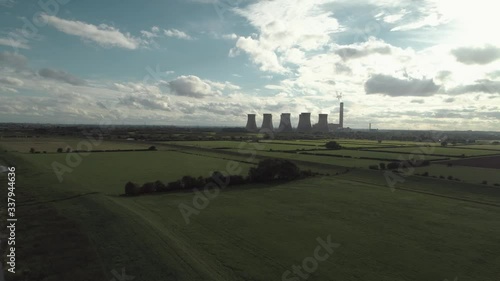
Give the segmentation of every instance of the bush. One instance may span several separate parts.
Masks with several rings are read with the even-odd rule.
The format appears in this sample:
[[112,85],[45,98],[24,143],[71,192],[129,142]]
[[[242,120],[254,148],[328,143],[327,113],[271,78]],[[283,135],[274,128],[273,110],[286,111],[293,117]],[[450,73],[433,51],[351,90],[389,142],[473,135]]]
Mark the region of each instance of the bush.
[[429,176],[429,173],[427,172],[425,172],[421,175],[424,176]]
[[325,144],[325,147],[330,150],[340,150],[342,148],[340,144],[339,144],[335,141],[330,141]]
[[30,148],[30,152],[29,150],[30,153],[35,153],[35,149],[34,148]]
[[150,151],[157,151],[157,148],[155,146],[151,146],[147,149]]
[[57,151],[57,153],[62,153],[63,152],[63,148],[58,148]]
[[445,179],[445,177],[441,175],[438,177],[441,179]]
[[376,170],[380,169],[379,168],[379,166],[377,165],[371,165],[370,164],[369,169]]
[[448,162],[447,165],[448,167],[452,167],[454,165],[450,162]]
[[447,179],[449,180],[453,180],[453,176],[448,176]]
[[487,185],[489,183],[485,180],[483,180],[482,183],[483,184]]
[[139,194],[140,192],[140,187],[136,184],[131,182],[127,182],[125,186],[125,194],[127,195],[134,196]]
[[386,168],[386,164],[384,163],[379,163],[379,166],[381,170],[385,170]]

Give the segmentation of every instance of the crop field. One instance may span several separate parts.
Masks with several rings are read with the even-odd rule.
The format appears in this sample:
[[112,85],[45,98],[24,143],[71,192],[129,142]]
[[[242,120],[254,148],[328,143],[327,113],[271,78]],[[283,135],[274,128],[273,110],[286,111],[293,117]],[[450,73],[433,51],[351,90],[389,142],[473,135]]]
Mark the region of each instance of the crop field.
[[490,156],[476,157],[464,159],[459,159],[451,161],[439,162],[440,164],[464,166],[477,167],[496,169],[500,169],[500,155],[495,155],[497,156]]
[[[294,278],[293,266],[302,264],[304,259],[313,255],[320,239],[334,243],[331,249],[326,260],[318,263],[318,268],[307,280],[442,280],[460,275],[460,280],[492,280],[500,273],[500,269],[487,265],[499,263],[500,241],[495,233],[500,233],[499,208],[480,204],[402,191],[392,192],[382,185],[358,182],[341,175],[308,179],[290,183],[230,189],[225,189],[187,222],[179,210],[181,204],[193,206],[194,193],[172,193],[134,198],[116,197],[113,191],[52,202],[51,205],[62,213],[78,221],[93,243],[99,257],[100,266],[109,269],[126,267],[127,273],[141,280],[280,280],[284,274]],[[25,173],[43,173],[42,177],[47,184],[60,185],[76,193],[88,191],[88,186],[104,180],[102,175],[95,181],[78,175],[84,163],[71,174],[71,181],[59,184],[46,169],[21,171]],[[18,161],[29,161],[37,167],[43,166],[36,157],[50,157],[59,155],[25,155]],[[38,185],[32,177],[25,177],[20,183],[27,188],[34,188]],[[172,156],[172,152],[136,152],[142,154],[151,153],[149,158]],[[102,153],[90,155],[118,155],[127,153]],[[45,198],[58,197],[57,193],[48,193]],[[103,160],[86,158],[95,164]],[[184,167],[184,173],[193,168]],[[113,184],[111,180],[101,185]],[[112,159],[118,163],[122,158]],[[108,280],[114,276],[109,273]]]
[[[362,150],[326,150],[324,151],[310,151],[304,153],[313,154],[326,154],[333,155],[350,156],[354,158],[364,157],[375,158],[385,159],[388,161],[399,161],[397,153],[385,152],[378,152]],[[437,156],[426,156],[425,160],[430,160],[443,159],[443,157]],[[406,156],[402,159],[408,159]],[[414,158],[419,159],[418,156]]]
[[386,148],[376,149],[382,151],[386,151],[396,153],[400,152],[418,154],[433,154],[451,156],[458,157],[462,155],[466,157],[486,155],[499,154],[499,151],[482,150],[476,149],[470,149],[450,147],[451,148],[441,147],[410,147],[406,148],[405,147],[401,148]]
[[482,149],[495,150],[500,151],[500,145],[492,145],[485,144],[481,145],[467,145],[461,146],[457,145],[452,147],[462,148],[477,149]]
[[266,142],[264,141],[256,143],[249,142],[243,141],[170,141],[168,142],[162,142],[160,143],[178,145],[199,147],[217,149],[242,149],[250,144],[254,144],[253,147],[257,150],[298,150],[319,149],[317,148],[324,149],[324,145],[316,147],[311,145],[305,145],[289,144],[278,142]]
[[430,176],[442,177],[447,178],[450,176],[457,178],[463,181],[471,183],[480,184],[485,180],[490,186],[496,183],[500,185],[500,173],[493,169],[488,168],[476,167],[471,167],[455,165],[449,167],[443,164],[434,163],[427,167],[419,167],[415,169],[415,173],[423,173],[428,172]]
[[61,138],[2,138],[0,141],[0,149],[25,153],[29,153],[30,149],[33,148],[37,151],[41,152],[45,151],[48,153],[56,153],[58,148],[62,148],[64,152],[68,147],[72,150],[104,150],[127,149],[148,149],[148,145],[135,142],[119,142],[107,141],[96,139]]
[[[71,153],[53,154],[28,154],[21,156],[55,178],[58,178],[52,165],[56,162],[68,167],[72,171],[62,174],[63,181],[78,183],[89,192],[100,192],[108,194],[122,194],[125,183],[131,181],[139,184],[159,180],[166,183],[180,179],[184,175],[208,177],[213,171],[227,171],[228,161],[223,159],[171,151],[143,151],[137,152],[91,153],[87,156],[82,156],[80,164],[73,168],[67,157],[72,161]],[[250,164],[238,163],[242,175],[246,175]]]
[[[394,189],[390,188],[384,171],[367,170],[367,166],[385,161],[278,152],[255,148],[251,142],[239,148],[217,149],[195,145],[211,142],[176,142],[187,145],[185,149],[158,143],[158,151],[113,152],[81,154],[81,161],[73,162],[77,153],[61,153],[33,154],[25,152],[0,152],[0,159],[18,166],[19,186],[23,187],[19,195],[25,214],[23,221],[38,232],[23,232],[25,244],[19,254],[27,263],[36,257],[28,255],[29,249],[47,246],[47,252],[65,253],[69,249],[87,257],[84,270],[98,279],[110,280],[116,277],[111,270],[124,268],[136,280],[288,280],[302,280],[292,269],[313,255],[321,241],[331,241],[334,246],[324,261],[318,261],[317,268],[306,280],[376,280],[399,281],[442,280],[458,277],[460,281],[495,280],[500,274],[500,268],[491,265],[500,263],[500,240],[497,235],[500,231],[500,189],[492,186],[500,177],[490,169],[432,164],[428,167],[416,168],[413,173],[429,172],[429,176],[402,175]],[[173,192],[133,197],[122,197],[124,183],[130,181],[141,183],[158,180],[165,182],[176,180],[185,175],[207,176],[215,170],[226,171],[231,160],[236,161],[240,174],[246,175],[251,165],[242,162],[256,162],[261,157],[281,158],[300,161],[300,166],[330,174],[287,183],[257,184],[228,187],[201,202],[198,192]],[[318,151],[355,157],[389,157],[399,153],[358,150]],[[72,166],[60,182],[52,167],[54,163]],[[50,232],[50,226],[56,223],[69,226],[62,235]],[[57,275],[54,280],[83,280],[70,275]],[[179,206],[189,206],[195,210],[187,218]],[[431,177],[441,175],[461,178],[461,182]],[[37,271],[50,273],[44,263],[38,263]],[[54,140],[52,142],[79,143],[77,139]],[[115,149],[124,143],[104,143]],[[252,159],[238,150],[245,150],[258,159]],[[67,264],[76,273],[81,265]],[[43,210],[35,202],[46,202]],[[155,143],[132,144],[147,147]],[[232,145],[240,142],[220,141]],[[301,147],[275,143],[271,145]],[[36,217],[37,221],[30,221],[28,217]],[[480,184],[487,179],[488,185]]]

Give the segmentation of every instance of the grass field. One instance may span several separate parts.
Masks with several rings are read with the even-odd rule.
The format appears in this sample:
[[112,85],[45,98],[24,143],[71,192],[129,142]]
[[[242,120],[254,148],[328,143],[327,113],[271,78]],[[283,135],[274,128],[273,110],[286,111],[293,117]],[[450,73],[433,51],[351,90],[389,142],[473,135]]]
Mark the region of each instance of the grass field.
[[403,147],[401,148],[382,148],[376,150],[392,152],[396,153],[401,152],[417,154],[435,154],[456,157],[463,155],[466,157],[486,155],[499,154],[499,151],[494,151],[474,149],[449,147]]
[[[80,184],[82,188],[90,192],[100,192],[108,194],[122,194],[125,183],[129,181],[136,182],[140,184],[153,181],[160,180],[166,183],[180,179],[184,175],[208,177],[213,171],[227,171],[228,161],[223,159],[169,151],[136,152],[91,153],[87,156],[82,156],[81,164],[73,168],[71,172],[63,174],[63,179]],[[27,154],[21,156],[27,161],[34,164],[47,173],[57,178],[52,166],[55,161],[68,166],[66,159],[69,154]],[[250,165],[243,163],[238,163],[242,175],[246,175]]]
[[137,142],[121,142],[107,141],[96,139],[88,140],[90,139],[64,138],[2,138],[0,141],[0,149],[25,153],[29,153],[30,149],[33,148],[37,151],[51,153],[56,153],[58,148],[62,148],[65,152],[67,148],[71,148],[71,150],[101,150],[124,149],[146,149],[150,146]]
[[500,174],[497,170],[488,168],[470,167],[461,166],[455,165],[449,168],[447,165],[433,164],[428,167],[422,167],[416,168],[416,173],[423,173],[428,172],[430,176],[442,176],[446,178],[449,176],[451,176],[467,182],[479,184],[486,180],[490,185],[496,183],[500,184]]
[[168,142],[161,142],[167,144],[173,144],[178,145],[199,147],[217,149],[239,149],[243,148],[249,144],[255,144],[255,149],[260,150],[287,150],[316,149],[320,148],[323,149],[324,145],[318,147],[310,145],[296,145],[277,142],[278,143],[271,142],[267,142],[263,141],[258,143],[250,143],[243,141],[179,141],[172,141]]
[[474,145],[458,146],[459,145],[455,146],[452,147],[462,148],[479,149],[487,149],[500,151],[500,145],[490,145],[484,144],[482,145]]
[[[335,155],[350,156],[355,158],[364,157],[377,158],[389,160],[393,160],[398,161],[398,156],[396,153],[386,152],[378,152],[359,150],[327,150],[323,151],[311,151],[305,153],[320,154],[326,154]],[[429,156],[425,158],[428,160],[443,159],[443,157],[437,156]],[[408,159],[407,158],[402,159]]]
[[[136,197],[122,197],[124,182],[131,180],[141,183],[158,179],[167,182],[187,174],[205,176],[212,171],[225,169],[230,159],[245,161],[248,155],[227,154],[238,150],[187,149],[183,152],[165,150],[169,147],[159,147],[160,151],[99,153],[82,156],[82,160],[60,183],[50,167],[53,162],[66,163],[67,154],[0,153],[0,158],[18,168],[19,202],[24,224],[18,235],[23,244],[19,251],[19,267],[25,269],[17,277],[29,276],[33,280],[110,280],[123,269],[136,281],[169,280],[282,280],[283,273],[312,256],[320,238],[340,244],[326,260],[321,262],[306,280],[362,280],[413,281],[428,280],[497,281],[500,274],[500,238],[500,188],[407,175],[394,189],[389,188],[383,171],[366,170],[367,166],[378,161],[276,152],[257,150],[255,156],[284,158],[298,160],[307,168],[308,163],[362,168],[335,176],[319,176],[294,182],[262,185],[250,185],[228,188],[210,200],[186,221],[179,209],[180,204],[194,207],[195,193],[169,193]],[[471,173],[479,177],[480,171],[466,167],[446,167],[439,164],[424,168],[455,170],[457,174]],[[59,234],[50,229],[64,226],[67,230]],[[238,162],[245,174],[250,165]],[[33,251],[44,254],[45,260],[33,255]],[[361,155],[362,151],[348,151]],[[482,169],[485,176],[489,169]]]

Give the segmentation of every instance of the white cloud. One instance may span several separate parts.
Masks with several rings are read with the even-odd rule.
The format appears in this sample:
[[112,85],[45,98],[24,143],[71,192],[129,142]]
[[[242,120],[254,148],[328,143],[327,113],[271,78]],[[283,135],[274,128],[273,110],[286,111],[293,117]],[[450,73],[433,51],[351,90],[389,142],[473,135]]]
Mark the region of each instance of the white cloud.
[[173,37],[181,39],[190,40],[194,39],[191,36],[184,32],[177,29],[166,29],[168,30],[164,30],[164,34],[169,37]]
[[209,96],[216,96],[221,94],[219,90],[212,89],[212,86],[208,83],[202,80],[198,77],[193,75],[186,76],[180,76],[173,80],[164,84],[169,87],[171,91],[174,95],[181,96],[196,98],[203,98]]
[[12,86],[20,87],[24,84],[22,80],[16,78],[10,77],[0,77],[0,83]]
[[260,70],[268,72],[284,73],[289,71],[281,65],[275,52],[269,49],[263,45],[261,41],[253,39],[250,37],[240,37],[236,43],[236,47],[230,50],[230,57],[234,56],[238,54],[238,50],[242,50],[247,53],[250,57],[253,63],[259,65]]
[[73,85],[77,86],[79,85],[83,85],[86,83],[85,80],[79,78],[71,74],[64,71],[47,68],[43,68],[38,71],[38,75],[42,77],[59,81],[67,83]]
[[0,38],[0,45],[11,47],[13,48],[28,49],[30,48],[25,42],[11,38]]
[[[290,59],[290,63],[300,61],[300,54],[296,51],[312,51],[321,49],[331,42],[331,34],[341,30],[340,26],[331,11],[326,11],[321,8],[325,1],[300,1],[292,2],[283,0],[275,1],[262,1],[249,5],[244,8],[237,8],[233,9],[235,13],[247,19],[252,26],[258,30],[259,34],[246,37],[239,37],[234,48],[230,52],[230,56],[236,56],[241,50],[249,55],[253,63],[259,66],[260,70],[268,72],[284,73],[289,71],[281,65],[280,60],[282,55]],[[293,49],[298,49],[292,53],[288,50]]]
[[140,47],[141,42],[139,39],[135,38],[128,33],[122,33],[119,29],[105,24],[95,25],[79,21],[74,21],[62,19],[55,16],[50,16],[45,14],[40,17],[49,25],[66,34],[77,36],[83,39],[92,41],[104,47],[116,47],[128,49],[136,49]]
[[463,47],[451,50],[451,53],[456,57],[457,61],[461,62],[468,65],[475,64],[488,64],[500,58],[500,48],[492,45],[486,45],[488,46],[476,47]]

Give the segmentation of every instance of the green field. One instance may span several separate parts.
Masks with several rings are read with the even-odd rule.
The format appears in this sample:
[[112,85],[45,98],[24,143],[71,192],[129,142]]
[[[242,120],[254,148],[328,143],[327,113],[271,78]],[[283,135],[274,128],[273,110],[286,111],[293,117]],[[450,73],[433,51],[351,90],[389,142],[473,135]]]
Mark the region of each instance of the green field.
[[[367,170],[368,165],[381,161],[256,150],[253,159],[235,149],[214,149],[205,142],[189,143],[182,151],[165,151],[181,148],[157,143],[158,151],[89,153],[59,182],[51,167],[54,162],[67,164],[67,158],[76,153],[32,154],[0,151],[0,159],[17,167],[19,212],[22,227],[18,232],[19,241],[24,243],[18,254],[20,273],[15,280],[25,280],[22,276],[29,276],[31,280],[111,280],[116,277],[112,272],[124,270],[136,280],[281,280],[284,273],[313,255],[320,238],[339,244],[326,260],[318,263],[317,269],[306,280],[366,280],[409,281],[432,280],[496,281],[500,275],[500,238],[500,188],[482,186],[474,177],[473,184],[409,175],[398,175],[402,179],[390,189],[384,171]],[[183,192],[127,197],[120,196],[125,182],[172,181],[184,175],[205,176],[215,170],[226,170],[230,161],[235,160],[244,175],[251,165],[242,162],[255,162],[264,157],[276,157],[294,160],[302,167],[323,172],[332,171],[330,176],[318,176],[294,182],[228,187],[207,201],[186,221],[179,206],[195,206],[198,193]],[[478,177],[497,175],[489,169],[433,165],[426,167],[431,175],[453,170],[457,174],[472,174]],[[395,153],[348,150],[327,152],[351,155],[391,155]],[[122,143],[105,142],[110,147],[119,147]],[[42,259],[32,252],[45,253]],[[74,139],[62,142],[79,143]],[[1,182],[6,180],[4,175],[0,175]],[[335,176],[333,171],[343,171]]]
[[471,145],[461,146],[457,145],[452,147],[463,148],[478,149],[482,149],[495,150],[500,151],[500,145],[490,145],[485,144],[481,145]]
[[[27,154],[21,156],[27,161],[35,165],[47,173],[52,175],[56,178],[52,164],[56,162],[70,167],[72,171],[64,174],[61,178],[74,182],[79,183],[80,187],[90,192],[100,192],[108,194],[122,194],[125,183],[129,181],[141,183],[160,180],[166,183],[180,179],[184,175],[208,177],[213,171],[227,171],[228,161],[223,159],[170,151],[135,152],[92,153],[87,156],[82,156],[81,164],[74,168],[69,165],[65,158],[70,154],[52,154],[48,155],[38,154]],[[247,175],[249,165],[244,163],[238,163],[242,175]]]
[[255,149],[260,150],[300,150],[304,149],[306,150],[311,149],[324,148],[324,144],[320,146],[304,145],[290,144],[278,142],[270,142],[262,141],[258,143],[254,143],[243,141],[171,141],[167,142],[160,142],[166,144],[170,144],[188,146],[209,148],[216,149],[242,149],[249,144],[255,144]]
[[416,168],[416,173],[423,173],[428,172],[430,176],[443,176],[447,178],[451,176],[467,182],[479,184],[486,180],[490,185],[495,183],[500,184],[500,173],[494,169],[460,166],[456,165],[449,168],[447,165],[433,164],[429,167],[422,167]]
[[2,138],[0,141],[0,147],[4,150],[28,153],[32,147],[37,151],[51,153],[56,153],[58,148],[63,148],[64,152],[68,147],[72,150],[102,150],[125,149],[146,149],[150,146],[139,142],[127,142],[105,141],[97,138],[93,139],[60,138]]
[[[365,157],[373,158],[377,158],[389,160],[393,160],[397,161],[400,160],[397,153],[385,152],[378,152],[359,150],[326,150],[324,151],[311,151],[305,153],[320,154],[339,155],[346,156],[350,156],[354,158]],[[424,159],[428,160],[443,159],[443,157],[437,156],[428,156]],[[403,157],[402,155],[403,159],[408,159],[408,157]]]
[[418,154],[430,154],[430,155],[434,154],[458,157],[459,156],[464,155],[465,157],[476,156],[488,155],[499,154],[500,152],[496,151],[483,150],[475,149],[448,147],[410,147],[406,148],[404,147],[402,148],[382,148],[377,150],[397,153],[400,152]]

